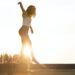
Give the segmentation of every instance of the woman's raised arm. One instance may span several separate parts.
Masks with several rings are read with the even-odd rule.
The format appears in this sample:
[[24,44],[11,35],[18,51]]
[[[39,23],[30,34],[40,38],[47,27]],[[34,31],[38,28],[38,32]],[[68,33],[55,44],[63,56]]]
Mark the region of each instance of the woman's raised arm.
[[22,2],[18,2],[18,5],[20,5],[22,12],[25,12],[25,10],[22,4]]

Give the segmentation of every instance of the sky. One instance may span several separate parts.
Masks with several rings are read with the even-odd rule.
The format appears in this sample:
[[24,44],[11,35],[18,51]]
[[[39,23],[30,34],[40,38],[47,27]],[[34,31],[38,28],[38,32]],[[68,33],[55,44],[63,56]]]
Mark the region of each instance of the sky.
[[36,59],[41,63],[75,63],[75,0],[35,0],[37,1],[33,0],[1,0],[0,3],[0,53],[4,54],[5,53],[13,54],[16,53],[20,53],[21,45],[21,41],[20,37],[18,33],[19,28],[22,26],[22,13],[20,8],[18,4],[16,4],[20,1],[22,1],[23,4],[25,9],[30,5],[32,4],[36,6],[36,17],[34,18],[32,18],[32,26],[34,30],[34,34],[29,33],[31,40],[32,40],[33,48],[35,55]]

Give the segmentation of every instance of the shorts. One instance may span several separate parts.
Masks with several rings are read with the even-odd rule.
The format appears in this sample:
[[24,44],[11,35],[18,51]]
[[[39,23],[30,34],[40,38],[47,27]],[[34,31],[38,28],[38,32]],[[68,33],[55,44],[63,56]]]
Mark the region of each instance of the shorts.
[[19,30],[19,35],[22,36],[26,34],[28,34],[29,27],[24,25],[22,25],[22,26]]

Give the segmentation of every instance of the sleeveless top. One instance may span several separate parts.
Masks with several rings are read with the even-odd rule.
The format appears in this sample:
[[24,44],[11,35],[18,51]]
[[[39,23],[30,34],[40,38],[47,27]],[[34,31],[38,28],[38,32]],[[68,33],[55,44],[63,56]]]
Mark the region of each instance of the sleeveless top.
[[21,25],[30,26],[31,24],[31,18],[24,15],[23,16],[23,24]]

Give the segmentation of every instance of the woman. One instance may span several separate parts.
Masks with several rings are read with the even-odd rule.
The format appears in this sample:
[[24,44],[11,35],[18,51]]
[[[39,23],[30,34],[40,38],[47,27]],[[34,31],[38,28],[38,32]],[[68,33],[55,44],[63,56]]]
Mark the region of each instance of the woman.
[[[28,44],[30,48],[32,50],[32,44],[28,34],[29,28],[31,31],[32,34],[33,32],[33,30],[31,24],[31,20],[32,22],[31,18],[35,16],[36,16],[36,10],[35,6],[32,5],[28,6],[29,7],[25,10],[23,7],[22,2],[18,2],[19,6],[20,5],[22,12],[23,23],[22,26],[19,31],[19,35],[21,36],[22,44],[21,56],[23,56],[24,47],[28,42]],[[32,58],[36,61],[33,56],[33,52],[31,51],[32,53]]]

